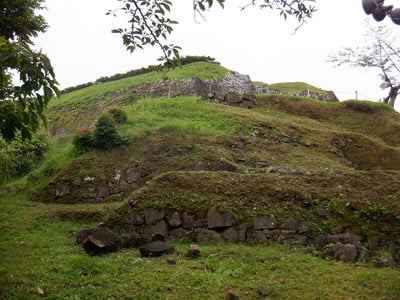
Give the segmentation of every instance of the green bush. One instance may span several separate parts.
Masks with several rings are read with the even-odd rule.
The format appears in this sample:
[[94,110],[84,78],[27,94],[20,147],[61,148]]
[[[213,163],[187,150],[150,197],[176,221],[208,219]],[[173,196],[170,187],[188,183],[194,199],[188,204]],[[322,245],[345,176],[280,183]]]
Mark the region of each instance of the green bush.
[[117,131],[115,126],[115,122],[111,116],[106,114],[101,116],[97,121],[95,129],[93,133],[93,144],[95,148],[100,149],[109,149],[117,146],[121,144],[122,140]]
[[93,137],[93,130],[89,128],[78,128],[77,132],[73,139],[73,144],[76,150],[80,152],[84,152],[92,150],[94,148]]
[[117,106],[111,106],[110,108],[109,106],[108,112],[113,119],[117,124],[124,124],[127,122],[128,118],[127,114],[121,109]]
[[46,138],[42,135],[33,137],[31,140],[22,141],[22,139],[18,138],[10,143],[7,143],[3,140],[0,141],[0,183],[4,183],[11,179],[25,175],[35,167],[42,159],[45,152],[48,148],[48,144]]

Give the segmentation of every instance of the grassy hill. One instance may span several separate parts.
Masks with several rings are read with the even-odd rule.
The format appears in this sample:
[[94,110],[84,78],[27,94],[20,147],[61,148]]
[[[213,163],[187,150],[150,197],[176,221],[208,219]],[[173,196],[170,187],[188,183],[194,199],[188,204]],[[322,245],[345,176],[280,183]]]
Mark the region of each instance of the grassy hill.
[[[0,299],[223,299],[226,292],[232,292],[244,299],[256,299],[258,287],[267,285],[271,299],[370,299],[399,297],[400,270],[391,261],[391,245],[400,244],[400,115],[384,104],[361,101],[327,103],[304,98],[273,95],[258,95],[256,108],[251,110],[209,103],[195,97],[179,97],[163,99],[138,99],[134,92],[135,86],[168,78],[186,79],[195,76],[205,79],[221,78],[229,71],[217,64],[199,62],[165,73],[151,73],[96,85],[66,94],[49,104],[50,130],[49,149],[42,163],[27,176],[2,186],[0,192],[0,254],[4,262],[0,267]],[[127,201],[133,197],[140,197],[140,206],[186,211],[203,218],[209,207],[232,211],[236,221],[247,222],[257,214],[274,214],[280,219],[291,217],[308,220],[314,236],[341,227],[350,228],[358,234],[378,234],[388,245],[379,253],[393,265],[382,270],[364,261],[351,264],[322,259],[313,249],[281,245],[257,246],[224,244],[218,245],[202,245],[202,255],[197,261],[185,258],[188,242],[174,242],[176,265],[167,265],[165,258],[143,259],[134,250],[126,250],[103,257],[88,257],[75,243],[73,233],[105,220],[123,231],[128,230],[126,223]],[[80,153],[74,150],[72,143],[77,128],[94,125],[97,119],[111,105],[118,105],[128,116],[128,122],[117,127],[125,141],[123,145],[111,150]],[[127,173],[131,170],[140,175],[136,181],[111,197],[97,198],[62,195],[54,196],[53,187],[80,185],[83,178],[97,178],[100,186],[112,186],[115,174]],[[233,173],[211,171],[215,162],[223,162],[238,169]],[[208,171],[193,171],[200,162]],[[323,218],[318,215],[322,209],[326,212]]]

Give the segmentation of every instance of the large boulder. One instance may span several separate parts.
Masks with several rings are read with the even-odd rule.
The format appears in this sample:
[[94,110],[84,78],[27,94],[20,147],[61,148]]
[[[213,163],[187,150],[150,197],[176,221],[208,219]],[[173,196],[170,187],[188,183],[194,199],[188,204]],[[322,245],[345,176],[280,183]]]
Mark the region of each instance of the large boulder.
[[107,253],[116,252],[121,246],[121,241],[120,237],[113,232],[107,227],[101,227],[94,230],[87,230],[83,232],[78,233],[79,239],[82,241],[83,236],[86,236],[82,243],[84,250],[90,255],[102,255]]

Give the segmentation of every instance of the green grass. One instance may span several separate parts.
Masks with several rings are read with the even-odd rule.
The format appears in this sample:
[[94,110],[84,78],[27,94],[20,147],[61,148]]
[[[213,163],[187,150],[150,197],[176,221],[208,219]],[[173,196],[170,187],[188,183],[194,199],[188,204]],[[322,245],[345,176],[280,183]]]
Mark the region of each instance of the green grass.
[[215,63],[195,62],[197,63],[190,64],[165,72],[161,71],[159,72],[154,71],[149,73],[100,84],[92,86],[76,91],[62,95],[60,99],[54,99],[48,104],[49,109],[59,108],[66,105],[70,106],[76,104],[82,105],[84,103],[92,101],[107,93],[120,90],[131,87],[137,86],[142,84],[154,82],[165,78],[184,79],[188,79],[194,76],[196,76],[202,79],[222,78],[228,71],[228,70]]
[[224,110],[224,107],[211,104],[204,101],[196,97],[180,97],[169,99],[146,99],[140,100],[134,105],[124,108],[128,115],[128,123],[122,127],[122,131],[125,135],[132,136],[139,136],[150,133],[157,130],[164,134],[174,133],[189,134],[207,136],[231,137],[243,127],[245,126],[244,121],[236,118],[232,118],[232,114]]
[[298,92],[300,91],[309,89],[311,91],[323,94],[327,94],[327,91],[321,89],[313,86],[309,84],[302,82],[284,82],[280,83],[275,83],[268,85],[269,88],[273,88],[281,90],[283,92]]
[[[210,245],[201,245],[201,257],[197,259],[189,259],[184,257],[189,245],[183,242],[174,242],[176,253],[169,255],[177,261],[176,265],[167,264],[166,257],[156,258],[142,258],[136,249],[125,250],[100,257],[89,257],[75,242],[74,233],[94,223],[81,223],[71,220],[60,220],[54,217],[53,212],[66,207],[54,205],[40,205],[26,200],[26,195],[3,194],[0,198],[0,253],[2,260],[0,267],[0,298],[5,299],[223,299],[227,292],[234,293],[242,299],[256,299],[258,286],[267,286],[271,299],[373,299],[396,299],[400,294],[400,270],[396,268],[377,269],[365,263],[350,264],[325,260],[312,254],[304,254],[304,248],[291,248],[282,245],[272,246],[252,246],[228,244]],[[39,296],[37,288],[44,290],[44,296]]]

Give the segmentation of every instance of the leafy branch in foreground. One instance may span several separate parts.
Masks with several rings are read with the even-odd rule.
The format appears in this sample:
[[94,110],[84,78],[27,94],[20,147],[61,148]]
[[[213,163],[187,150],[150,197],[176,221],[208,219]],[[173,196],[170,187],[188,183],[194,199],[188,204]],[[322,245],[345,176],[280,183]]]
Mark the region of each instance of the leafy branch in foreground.
[[41,4],[44,0],[5,0],[1,2],[0,19],[0,134],[6,140],[13,140],[20,131],[22,139],[31,138],[33,133],[37,131],[41,121],[46,125],[47,123],[44,111],[49,101],[55,94],[59,94],[54,72],[48,57],[42,53],[31,49],[32,43],[31,38],[46,30],[47,25],[42,16],[36,14],[36,10],[43,9]]
[[[160,48],[162,56],[159,60],[164,62],[169,66],[173,66],[177,64],[181,47],[173,44],[168,44],[168,38],[173,31],[173,26],[178,24],[178,21],[172,20],[169,16],[173,5],[171,0],[117,0],[122,2],[123,6],[107,13],[116,16],[117,12],[121,12],[128,17],[128,27],[115,29],[112,31],[122,35],[123,43],[131,53],[146,46],[156,46]],[[316,9],[306,3],[315,2],[315,0],[293,0],[289,1],[283,0],[252,0],[242,8],[242,10],[249,6],[256,6],[261,9],[268,8],[279,11],[281,16],[287,19],[288,16],[293,16],[300,22],[300,26],[304,23],[307,18],[311,18]],[[195,17],[200,15],[204,20],[204,13],[213,7],[215,3],[224,8],[225,0],[192,0]]]

